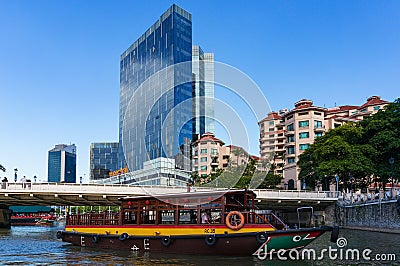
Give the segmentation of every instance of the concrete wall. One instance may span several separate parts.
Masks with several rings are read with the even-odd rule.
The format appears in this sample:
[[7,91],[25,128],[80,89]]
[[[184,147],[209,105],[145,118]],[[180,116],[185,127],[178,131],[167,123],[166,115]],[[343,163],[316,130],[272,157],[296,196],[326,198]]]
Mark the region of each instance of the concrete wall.
[[362,205],[350,206],[340,206],[340,204],[337,205],[335,211],[335,219],[337,224],[341,226],[358,227],[380,228],[385,229],[400,229],[400,198],[399,200],[385,201],[366,204]]

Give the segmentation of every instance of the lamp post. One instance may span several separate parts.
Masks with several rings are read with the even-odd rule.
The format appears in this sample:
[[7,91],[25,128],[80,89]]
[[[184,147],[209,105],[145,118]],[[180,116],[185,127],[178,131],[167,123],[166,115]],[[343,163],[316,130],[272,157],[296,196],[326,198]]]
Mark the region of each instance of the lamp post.
[[82,184],[82,176],[80,176],[80,184]]
[[391,190],[391,198],[393,198],[393,194],[394,182],[393,172],[394,158],[392,157],[389,158],[389,163],[391,166],[391,183],[392,181]]
[[338,185],[339,181],[339,177],[337,173],[335,176],[336,184],[336,193],[338,197],[340,195],[338,194],[339,192]]
[[17,174],[18,170],[16,167],[14,170],[15,173],[14,178],[15,184],[17,181]]
[[34,179],[35,184],[36,183],[37,177],[35,174]]
[[351,203],[353,203],[353,181],[354,179],[351,173],[349,176],[350,177],[351,187],[350,193],[351,197]]

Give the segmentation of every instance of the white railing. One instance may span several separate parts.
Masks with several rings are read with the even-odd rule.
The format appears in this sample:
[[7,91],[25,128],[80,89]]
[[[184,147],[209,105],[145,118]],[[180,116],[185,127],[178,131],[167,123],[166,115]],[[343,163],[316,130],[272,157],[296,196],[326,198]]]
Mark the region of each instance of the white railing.
[[[126,184],[86,184],[64,183],[31,183],[8,183],[6,187],[4,183],[0,192],[13,191],[13,192],[24,193],[30,192],[69,193],[74,194],[78,193],[101,194],[130,194],[139,195],[154,194],[177,193],[186,192],[188,187],[176,186],[162,186],[158,185],[152,186],[124,185]],[[292,199],[327,200],[336,200],[339,194],[338,192],[326,191],[282,190],[260,189],[253,190],[256,194],[258,199],[277,199],[288,200]],[[195,187],[190,187],[191,191],[227,190],[224,188]]]

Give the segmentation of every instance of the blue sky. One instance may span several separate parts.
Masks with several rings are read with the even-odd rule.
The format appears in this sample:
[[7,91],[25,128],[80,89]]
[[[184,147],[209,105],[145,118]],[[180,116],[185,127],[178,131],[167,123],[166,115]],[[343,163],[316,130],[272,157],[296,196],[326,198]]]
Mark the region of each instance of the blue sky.
[[[89,146],[91,142],[116,141],[118,136],[119,72],[119,56],[174,2],[191,13],[193,17],[193,43],[201,45],[205,51],[215,52],[215,59],[238,68],[251,77],[261,88],[273,109],[292,108],[294,103],[302,98],[312,99],[315,105],[327,107],[346,104],[361,105],[370,95],[379,95],[384,99],[392,101],[399,96],[400,78],[400,1],[216,1],[50,1],[38,0],[34,1],[0,0],[0,161],[7,169],[5,175],[12,177],[14,168],[19,168],[19,174],[29,177],[36,175],[43,181],[47,179],[47,152],[58,143],[76,143],[78,151],[78,176],[89,176]],[[249,126],[251,133],[251,152],[257,154],[258,137],[257,124]]]

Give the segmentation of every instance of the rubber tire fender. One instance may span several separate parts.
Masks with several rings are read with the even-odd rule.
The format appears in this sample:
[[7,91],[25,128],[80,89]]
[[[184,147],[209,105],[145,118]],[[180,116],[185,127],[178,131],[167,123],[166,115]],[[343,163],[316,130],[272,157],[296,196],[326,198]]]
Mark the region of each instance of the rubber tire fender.
[[94,243],[98,243],[98,242],[100,239],[101,238],[97,235],[94,235],[92,238],[92,242]]
[[268,238],[268,235],[264,232],[258,232],[256,235],[256,239],[259,244],[262,244],[266,242]]
[[166,247],[168,247],[171,243],[171,238],[168,236],[163,236],[161,239],[162,245]]
[[330,241],[334,243],[336,243],[337,239],[338,241],[339,233],[339,226],[334,226],[332,230]]
[[216,239],[215,235],[207,235],[205,238],[205,242],[208,246],[212,246],[215,245],[216,241]]
[[119,236],[119,240],[122,241],[126,240],[129,236],[127,233],[123,233]]
[[57,231],[56,235],[57,239],[61,239],[63,235],[63,232],[61,231]]

